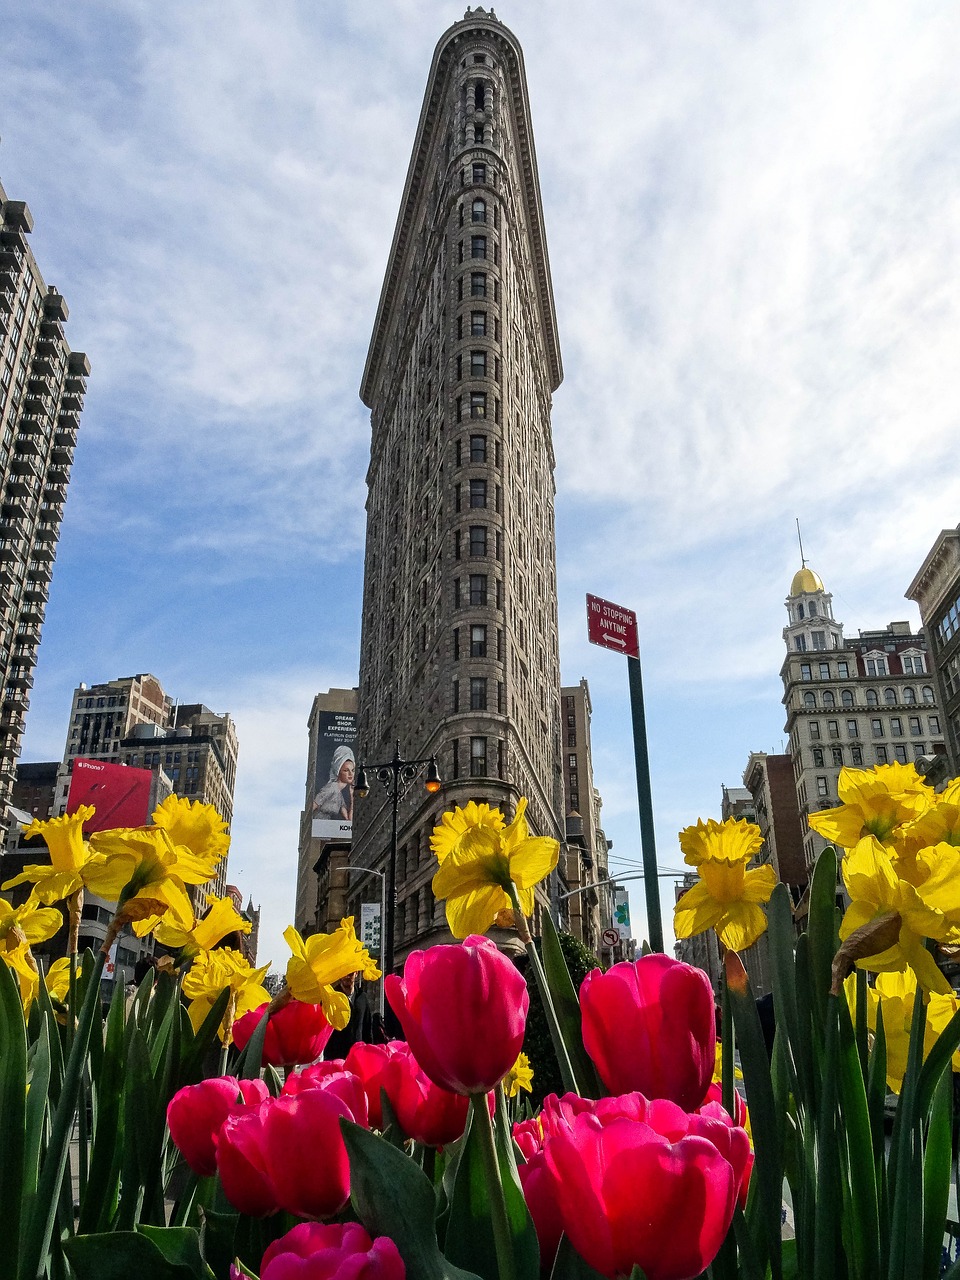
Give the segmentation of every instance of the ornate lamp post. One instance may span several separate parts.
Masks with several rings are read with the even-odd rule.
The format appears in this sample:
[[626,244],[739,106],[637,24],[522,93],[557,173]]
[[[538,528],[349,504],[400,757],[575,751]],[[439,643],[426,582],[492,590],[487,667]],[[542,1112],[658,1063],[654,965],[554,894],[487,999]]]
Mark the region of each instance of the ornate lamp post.
[[398,817],[400,800],[414,781],[426,767],[424,786],[428,793],[438,793],[442,785],[435,755],[415,760],[403,760],[400,755],[400,744],[397,740],[392,760],[379,764],[365,765],[359,762],[354,787],[354,795],[363,800],[369,793],[368,771],[386,788],[392,809],[391,839],[385,886],[386,918],[383,934],[383,960],[382,967],[384,974],[393,973],[395,958],[394,942],[396,898],[396,869],[398,850]]

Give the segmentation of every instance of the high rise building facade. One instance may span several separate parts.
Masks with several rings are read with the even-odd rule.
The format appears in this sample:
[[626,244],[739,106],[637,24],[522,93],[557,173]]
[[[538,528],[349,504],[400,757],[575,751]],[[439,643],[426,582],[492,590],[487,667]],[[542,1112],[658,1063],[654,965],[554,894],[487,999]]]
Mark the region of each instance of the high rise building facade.
[[817,574],[804,564],[794,577],[786,603],[788,623],[783,632],[787,653],[781,672],[790,745],[807,868],[811,867],[826,842],[806,825],[809,813],[838,805],[837,783],[841,769],[919,760],[944,751],[942,715],[928,661],[926,637],[905,621],[892,622],[884,630],[860,631],[856,639],[844,638],[843,627],[833,616],[832,597]]
[[91,369],[84,353],[70,351],[63,329],[68,316],[67,303],[53,286],[46,286],[27,241],[34,222],[26,203],[9,200],[0,185],[0,609],[3,623],[0,638],[0,802],[5,810],[13,788],[53,566],[88,375]]
[[930,653],[945,723],[945,741],[949,777],[960,775],[960,526],[954,529],[942,530],[906,593],[907,597],[917,603],[930,645]]
[[[390,760],[397,742],[406,759],[436,754],[445,785],[441,796],[428,797],[416,786],[407,791],[400,809],[396,943],[398,955],[443,933],[443,909],[432,899],[429,835],[442,810],[473,798],[512,812],[520,795],[529,797],[528,819],[534,832],[564,839],[562,794],[551,402],[562,372],[523,57],[517,39],[493,14],[478,7],[444,33],[434,54],[361,388],[372,422],[360,668],[358,741],[365,761]],[[373,789],[355,810],[353,862],[382,865],[390,839],[391,805]]]
[[570,896],[564,900],[560,919],[569,932],[599,955],[603,931],[611,927],[613,916],[612,906],[614,886],[609,882],[608,843],[601,824],[602,799],[594,783],[590,727],[592,711],[587,680],[582,678],[577,685],[561,688],[562,769],[564,785],[566,832],[566,879]]

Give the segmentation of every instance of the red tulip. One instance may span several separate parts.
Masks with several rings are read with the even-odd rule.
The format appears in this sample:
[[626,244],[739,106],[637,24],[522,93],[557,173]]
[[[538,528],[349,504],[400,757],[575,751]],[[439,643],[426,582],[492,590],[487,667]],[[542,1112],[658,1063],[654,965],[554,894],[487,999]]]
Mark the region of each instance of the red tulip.
[[279,1205],[287,1211],[302,1217],[323,1218],[337,1213],[349,1196],[349,1163],[339,1124],[341,1116],[365,1126],[367,1119],[366,1098],[360,1083],[354,1076],[343,1073],[327,1078],[321,1085],[270,1101],[263,1117],[261,1144],[263,1164]]
[[399,1018],[412,1053],[429,1078],[440,1087],[465,1095],[491,1091],[513,1066],[521,1050],[529,1001],[525,981],[519,972],[487,937],[469,936],[461,945],[435,946],[424,951],[413,951],[407,958],[402,979],[393,974],[385,976],[386,995]]
[[468,1109],[467,1098],[435,1084],[420,1067],[406,1043],[397,1040],[384,1045],[355,1044],[348,1053],[344,1065],[362,1080],[367,1096],[371,1127],[383,1129],[381,1089],[385,1092],[404,1135],[429,1146],[444,1146],[463,1135]]
[[342,1073],[344,1069],[344,1059],[334,1059],[329,1061],[319,1062],[299,1072],[292,1073],[286,1080],[281,1090],[282,1094],[298,1093],[304,1089],[315,1087],[329,1076]]
[[230,1203],[241,1212],[256,1217],[263,1217],[277,1212],[280,1207],[266,1167],[263,1139],[263,1126],[265,1114],[274,1104],[274,1100],[269,1099],[257,1107],[227,1118],[221,1126],[216,1142],[217,1169],[224,1192]]
[[[564,1229],[582,1259],[611,1280],[629,1274],[637,1264],[650,1280],[690,1280],[705,1269],[716,1254],[731,1223],[736,1200],[737,1178],[733,1166],[713,1141],[726,1126],[704,1117],[688,1116],[669,1102],[632,1099],[625,1109],[636,1115],[645,1110],[646,1120],[616,1114],[615,1104],[581,1115],[545,1139],[543,1155]],[[622,1099],[605,1099],[609,1105]]]
[[608,1090],[614,1095],[638,1091],[648,1098],[668,1098],[690,1112],[703,1102],[714,1071],[716,1037],[713,993],[708,979],[702,971],[654,952],[633,962],[618,963],[605,973],[597,969],[587,975],[580,990],[584,1044]]
[[268,1094],[266,1086],[261,1080],[238,1080],[230,1075],[202,1080],[199,1084],[186,1086],[175,1093],[167,1107],[167,1122],[171,1137],[193,1172],[201,1176],[210,1176],[216,1172],[215,1137],[228,1115],[237,1113],[247,1105],[261,1102]]
[[[738,1136],[731,1138],[731,1149],[728,1156],[738,1176],[738,1203],[741,1208],[745,1208],[750,1179],[754,1163],[754,1156],[746,1130],[747,1108],[743,1098],[735,1091],[734,1096],[735,1121],[722,1105],[721,1085],[713,1083],[708,1091],[706,1102],[697,1110],[699,1115],[718,1121]],[[717,1146],[723,1150],[718,1141]]]
[[[324,1015],[321,1005],[292,1000],[272,1014],[269,1020],[263,1045],[262,1062],[267,1065],[288,1066],[312,1063],[320,1057],[333,1029]],[[243,1050],[263,1017],[268,1005],[264,1004],[246,1013],[233,1023],[233,1040],[239,1050]]]
[[563,1220],[558,1205],[552,1176],[546,1165],[544,1153],[540,1150],[534,1153],[517,1167],[524,1198],[532,1218],[539,1245],[541,1272],[547,1275],[551,1273],[564,1228]]
[[405,1267],[395,1244],[389,1237],[382,1236],[372,1240],[363,1227],[356,1223],[324,1224],[310,1222],[299,1224],[267,1247],[261,1263],[261,1280],[405,1280]]

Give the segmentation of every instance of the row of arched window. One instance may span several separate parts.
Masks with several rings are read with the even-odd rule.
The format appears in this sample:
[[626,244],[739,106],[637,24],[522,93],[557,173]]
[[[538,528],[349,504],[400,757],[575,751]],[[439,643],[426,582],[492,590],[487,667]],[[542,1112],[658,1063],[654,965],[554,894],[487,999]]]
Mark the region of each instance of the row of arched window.
[[[888,687],[883,690],[883,704],[890,706],[894,706],[901,702],[905,705],[917,705],[918,701],[916,689],[908,686],[901,689],[899,700],[896,689]],[[817,695],[813,692],[805,692],[803,696],[803,705],[807,708],[814,708],[820,705],[828,710],[838,705],[835,693],[827,689],[820,696],[821,700],[818,704]],[[851,708],[857,705],[853,690],[845,689],[841,692],[839,705],[845,708]],[[880,697],[877,689],[866,689],[866,707],[875,707],[880,705]],[[935,702],[934,689],[930,686],[923,686],[921,690],[922,703],[930,705]]]

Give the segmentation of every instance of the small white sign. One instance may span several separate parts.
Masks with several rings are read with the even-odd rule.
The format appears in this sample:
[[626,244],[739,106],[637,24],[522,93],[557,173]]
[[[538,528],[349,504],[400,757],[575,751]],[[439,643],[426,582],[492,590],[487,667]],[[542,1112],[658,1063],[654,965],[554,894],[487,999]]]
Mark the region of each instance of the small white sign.
[[614,903],[614,924],[621,940],[627,940],[631,938],[630,908],[628,892],[624,889],[620,889],[615,892]]
[[362,903],[360,909],[360,940],[363,946],[369,950],[379,953],[381,942],[381,903]]

